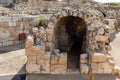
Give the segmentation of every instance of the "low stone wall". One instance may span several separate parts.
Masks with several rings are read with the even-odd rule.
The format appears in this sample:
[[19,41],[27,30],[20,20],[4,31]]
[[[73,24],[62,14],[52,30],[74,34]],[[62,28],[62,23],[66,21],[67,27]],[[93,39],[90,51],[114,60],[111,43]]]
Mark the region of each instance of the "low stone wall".
[[2,47],[14,44],[19,43],[19,34],[21,33],[25,33],[27,37],[28,34],[31,34],[32,30],[32,27],[36,25],[36,24],[33,19],[33,17],[0,17],[0,47]]
[[[103,74],[102,73],[107,74],[111,74],[114,73],[112,74],[116,73],[114,71],[115,64],[114,60],[112,56],[99,53],[94,53],[92,60],[92,65],[93,73]],[[80,65],[81,73],[88,73],[89,67],[88,68],[89,65],[87,61],[88,59],[87,60],[88,55],[86,54],[81,54],[80,57]]]
[[53,52],[49,52],[45,50],[45,46],[44,45],[34,46],[33,47],[34,41],[33,43],[33,38],[29,36],[27,40],[26,46],[26,50],[27,60],[26,67],[27,73],[38,74],[66,74],[67,68],[67,53],[63,52],[64,53],[59,53],[61,52],[57,49],[53,50]]

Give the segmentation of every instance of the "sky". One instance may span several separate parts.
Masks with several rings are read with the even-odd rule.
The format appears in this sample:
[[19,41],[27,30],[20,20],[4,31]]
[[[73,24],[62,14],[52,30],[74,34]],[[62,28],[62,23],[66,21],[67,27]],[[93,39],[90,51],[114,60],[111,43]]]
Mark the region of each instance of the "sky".
[[96,0],[94,1],[101,2],[120,2],[120,0]]

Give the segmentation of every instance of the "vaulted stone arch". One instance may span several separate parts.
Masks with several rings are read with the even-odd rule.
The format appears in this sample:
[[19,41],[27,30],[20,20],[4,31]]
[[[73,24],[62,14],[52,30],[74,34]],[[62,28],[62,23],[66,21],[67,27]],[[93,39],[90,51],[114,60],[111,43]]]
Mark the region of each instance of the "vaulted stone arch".
[[[103,14],[97,10],[87,10],[83,8],[79,9],[65,8],[63,8],[60,13],[54,14],[53,14],[49,20],[48,25],[49,28],[53,30],[53,31],[54,32],[56,27],[58,27],[56,25],[59,20],[64,17],[73,16],[74,17],[78,17],[84,20],[86,24],[86,37],[87,41],[86,39],[86,45],[90,45],[86,47],[87,49],[86,50],[88,54],[90,52],[87,47],[91,48],[89,46],[92,44],[95,44],[89,41],[94,41],[95,43],[94,36],[95,38],[95,33],[99,31],[98,30],[101,28],[104,28],[105,30],[105,24],[103,24],[103,21],[102,23],[104,16],[103,18]],[[54,44],[55,43],[56,43],[54,38],[56,37],[54,37],[52,39]],[[54,36],[56,35],[53,33],[53,36]],[[89,49],[91,50],[93,49]],[[93,51],[92,53],[94,53]]]
[[[102,54],[101,53],[105,54],[108,53],[109,47],[110,47],[109,44],[109,38],[111,37],[107,36],[111,33],[105,31],[107,31],[107,26],[103,23],[104,17],[102,13],[100,11],[96,10],[87,10],[83,8],[79,9],[65,8],[63,9],[62,9],[60,13],[54,14],[53,14],[49,20],[48,25],[49,28],[53,30],[53,35],[51,36],[53,36],[51,41],[52,41],[54,47],[52,48],[55,49],[60,49],[61,52],[63,50],[61,50],[61,46],[59,46],[58,43],[61,45],[62,45],[62,40],[58,40],[60,35],[57,35],[60,29],[61,28],[57,29],[57,28],[61,26],[60,25],[64,22],[68,21],[67,17],[68,18],[73,17],[70,19],[75,19],[75,18],[83,21],[85,25],[84,28],[85,26],[85,32],[84,32],[85,34],[84,39],[82,44],[82,48],[83,50],[81,54],[84,53],[86,53],[90,55],[90,56],[94,54],[94,53],[98,53]],[[63,51],[67,52],[69,52],[69,51],[72,46],[70,45],[67,46],[71,47],[67,50],[66,48],[66,51],[64,49]],[[63,20],[65,19],[67,20],[62,22],[62,20]],[[64,44],[68,42],[63,41],[64,42],[65,42]],[[71,42],[67,44],[72,44]],[[104,47],[105,45],[106,47],[106,48]],[[64,35],[64,32],[63,33]],[[67,35],[66,36],[67,38]],[[65,48],[65,45],[64,46]]]
[[[86,74],[88,71],[88,57],[92,60],[93,64],[92,63],[94,73],[113,73],[112,71],[114,67],[114,64],[111,65],[110,58],[113,58],[110,56],[106,56],[108,55],[108,51],[111,49],[109,44],[110,42],[110,30],[108,25],[104,24],[104,15],[99,11],[94,9],[90,10],[84,9],[86,8],[76,9],[68,8],[64,8],[59,12],[55,14],[52,15],[48,22],[48,23],[47,27],[42,27],[33,31],[34,35],[40,36],[36,39],[40,41],[37,42],[40,43],[38,47],[33,47],[33,42],[32,38],[30,38],[27,40],[26,47],[26,55],[29,55],[33,57],[37,56],[37,59],[35,59],[32,65],[28,63],[27,64],[27,72],[31,73],[34,73],[36,72],[36,68],[38,72],[36,73],[44,73],[57,74],[55,73],[62,74],[66,74],[68,68],[73,68],[71,69],[76,68],[72,65],[78,64],[75,66],[79,66],[81,73],[85,72]],[[70,61],[70,57],[69,56],[73,55],[74,53],[74,59]],[[34,72],[34,70],[31,72],[31,68],[32,68],[34,64],[35,68],[36,67]],[[77,60],[75,59],[79,60],[72,64],[72,61]],[[76,57],[76,54],[75,53],[79,53]],[[70,62],[71,65],[69,66],[69,61]],[[29,59],[27,60],[31,63]],[[82,34],[82,38],[81,36],[80,34]],[[73,66],[74,67],[69,67],[71,66]],[[74,52],[77,51],[79,52]],[[98,66],[100,67],[95,67]]]

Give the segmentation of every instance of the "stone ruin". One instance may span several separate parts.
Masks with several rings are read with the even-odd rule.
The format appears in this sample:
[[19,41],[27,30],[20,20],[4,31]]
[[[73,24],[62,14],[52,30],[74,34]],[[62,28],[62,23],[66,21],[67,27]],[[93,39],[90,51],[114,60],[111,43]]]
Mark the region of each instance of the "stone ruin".
[[[28,3],[22,3],[18,6],[13,9],[7,9],[0,8],[0,17],[0,30],[0,47],[2,47],[15,44],[21,42],[17,39],[19,34],[24,32],[28,37],[26,41],[26,47],[25,49],[27,58],[26,69],[27,73],[34,74],[67,74],[71,73],[70,70],[74,71],[75,70],[79,71],[79,73],[87,73],[88,71],[88,63],[89,57],[92,57],[92,61],[93,73],[99,73],[112,74],[112,73],[116,74],[120,74],[120,72],[115,66],[114,60],[112,56],[107,52],[111,50],[110,43],[111,34],[117,30],[119,29],[120,22],[119,24],[120,18],[119,20],[120,15],[118,14],[120,10],[115,11],[117,10],[108,9],[108,6],[95,3],[90,3],[86,1],[93,1],[91,0],[84,0],[87,2],[83,4],[79,4],[79,2],[70,2],[71,7],[67,7],[65,6],[69,4],[68,3],[62,2],[51,2],[46,1],[35,2],[39,0],[29,0]],[[38,19],[41,15],[45,17],[46,17],[47,21],[46,25],[39,28],[35,27],[37,24],[36,19]],[[50,5],[53,4],[52,6]]]
[[90,10],[86,8],[82,8],[76,9],[68,7],[67,8],[63,8],[60,13],[54,14],[51,16],[46,27],[37,28],[33,27],[33,35],[36,35],[37,40],[36,41],[37,45],[34,45],[34,36],[30,36],[27,38],[26,45],[26,52],[27,58],[26,69],[28,73],[39,74],[69,74],[69,70],[79,69],[80,73],[87,73],[88,71],[88,60],[89,56],[92,56],[92,60],[93,72],[96,73],[102,73],[109,74],[114,73],[114,67],[115,65],[113,57],[107,52],[111,50],[110,43],[110,39],[111,31],[112,31],[116,30],[110,27],[112,26],[105,23],[107,22],[111,24],[110,20],[106,19],[103,14],[99,11],[95,9]]

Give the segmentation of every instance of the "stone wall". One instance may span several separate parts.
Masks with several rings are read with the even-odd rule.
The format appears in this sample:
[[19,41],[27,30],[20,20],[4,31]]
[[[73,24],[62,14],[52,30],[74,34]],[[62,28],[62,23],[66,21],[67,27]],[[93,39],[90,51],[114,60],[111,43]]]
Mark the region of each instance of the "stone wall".
[[34,44],[33,38],[29,36],[26,43],[26,52],[27,60],[26,67],[27,73],[38,74],[66,74],[67,66],[67,54],[65,53],[60,53],[60,51],[56,49],[54,49],[51,53],[50,51],[46,51],[45,46],[46,45],[33,46]]
[[6,17],[2,16],[4,17],[0,17],[0,47],[2,47],[14,44],[19,43],[19,34],[21,33],[25,33],[27,37],[28,34],[31,34],[32,30],[32,27],[36,25],[35,20],[34,22],[33,17],[14,17],[16,16],[12,17]]
[[[85,51],[83,55],[83,53],[81,53],[80,58],[80,72],[83,73],[87,73],[88,71],[89,62],[88,59],[90,59],[92,60],[93,72],[96,73],[105,73],[109,74],[113,73],[114,66],[115,66],[113,58],[109,55],[108,51],[112,49],[111,48],[109,44],[110,43],[110,39],[111,31],[115,32],[113,31],[115,30],[114,25],[115,27],[114,22],[112,24],[111,21],[113,20],[107,19],[106,20],[100,11],[93,9],[94,10],[84,9],[86,8],[78,9],[69,8],[65,8],[61,10],[60,14],[55,14],[50,17],[47,27],[42,27],[39,29],[34,27],[33,30],[33,35],[36,36],[36,40],[38,47],[33,47],[33,39],[34,37],[30,39],[32,41],[32,45],[28,38],[28,40],[26,43],[26,54],[35,55],[40,58],[38,59],[37,59],[33,62],[39,62],[36,60],[39,60],[43,62],[41,63],[32,63],[32,65],[31,64],[32,61],[29,60],[29,56],[27,55],[28,59],[27,61],[28,61],[27,65],[31,65],[32,66],[26,66],[27,72],[30,73],[42,73],[40,65],[45,64],[46,64],[45,66],[47,70],[44,69],[44,73],[51,74],[65,74],[67,70],[67,54],[69,53],[64,52],[60,52],[60,49],[56,49],[55,45],[59,43],[55,42],[57,37],[55,31],[57,27],[57,25],[56,23],[62,18],[69,16],[76,16],[81,18],[85,20],[86,24],[87,31],[86,34],[86,39],[84,42],[85,47]],[[42,61],[42,56],[40,55],[46,56],[47,60]],[[39,48],[39,46],[42,46],[42,48]],[[35,56],[31,56],[34,57],[35,59]],[[49,55],[46,54],[49,53]],[[32,72],[30,71],[33,70]],[[33,67],[34,65],[34,69]],[[46,62],[47,61],[49,62]]]

